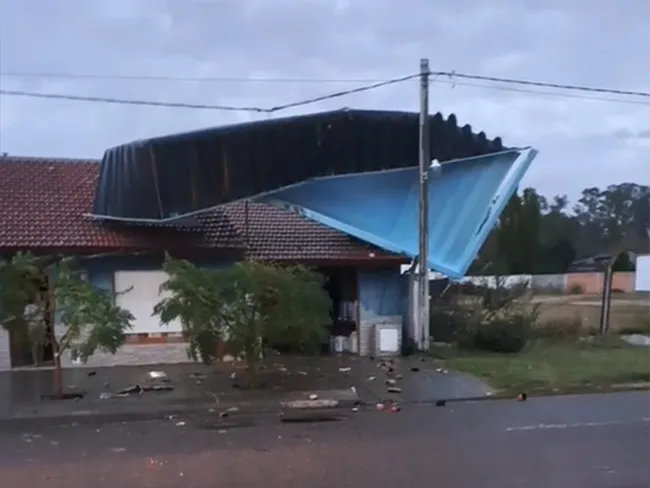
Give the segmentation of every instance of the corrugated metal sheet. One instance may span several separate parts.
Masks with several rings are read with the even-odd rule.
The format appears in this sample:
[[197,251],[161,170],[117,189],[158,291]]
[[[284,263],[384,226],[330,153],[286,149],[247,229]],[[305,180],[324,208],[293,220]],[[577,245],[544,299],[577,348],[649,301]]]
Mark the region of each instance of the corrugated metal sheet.
[[[463,277],[537,154],[533,148],[510,150],[489,155],[458,160],[442,165],[439,174],[430,169],[429,180],[429,267],[455,279]],[[320,178],[265,194],[259,199],[290,209],[319,222],[392,252],[414,257],[418,255],[418,167],[397,170]]]
[[[418,114],[400,112],[341,110],[304,116],[261,121],[139,141],[107,150],[104,155],[92,213],[103,218],[160,221],[218,205],[317,177],[396,168],[416,165],[418,160]],[[501,139],[488,140],[484,133],[474,134],[469,126],[459,127],[453,114],[446,119],[440,113],[431,117],[430,129],[431,157],[441,161],[490,153],[502,150]]]

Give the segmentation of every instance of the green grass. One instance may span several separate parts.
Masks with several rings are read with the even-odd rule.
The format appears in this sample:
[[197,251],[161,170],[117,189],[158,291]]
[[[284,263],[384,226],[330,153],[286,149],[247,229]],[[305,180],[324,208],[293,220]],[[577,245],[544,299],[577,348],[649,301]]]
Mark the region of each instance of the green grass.
[[650,348],[633,347],[614,339],[606,343],[591,344],[587,343],[538,343],[517,354],[499,354],[462,352],[452,348],[444,348],[434,351],[435,355],[443,360],[448,368],[469,373],[481,378],[504,395],[524,391],[530,394],[552,394],[576,392],[599,391],[610,389],[638,387],[650,381]]

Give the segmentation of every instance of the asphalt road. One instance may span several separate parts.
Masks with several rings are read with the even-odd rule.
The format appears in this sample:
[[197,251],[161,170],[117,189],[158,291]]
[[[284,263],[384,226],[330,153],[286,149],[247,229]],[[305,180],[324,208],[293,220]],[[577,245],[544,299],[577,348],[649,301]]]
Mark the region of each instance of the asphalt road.
[[650,395],[644,392],[607,395],[533,399],[521,404],[513,401],[488,401],[469,404],[450,404],[446,407],[419,406],[398,413],[372,412],[353,414],[344,421],[313,424],[268,424],[222,431],[196,418],[162,421],[106,425],[99,428],[75,425],[55,426],[28,432],[7,426],[0,433],[0,486],[87,488],[146,488],[261,487],[272,488],[419,487],[423,486],[505,488],[636,488],[647,487],[650,479]]

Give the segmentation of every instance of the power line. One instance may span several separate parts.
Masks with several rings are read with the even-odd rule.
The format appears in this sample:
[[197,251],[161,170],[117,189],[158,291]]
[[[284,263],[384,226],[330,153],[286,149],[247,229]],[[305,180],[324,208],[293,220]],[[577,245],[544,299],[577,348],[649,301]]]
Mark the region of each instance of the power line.
[[620,98],[609,98],[585,95],[580,93],[568,93],[557,91],[554,92],[522,88],[514,86],[505,85],[501,86],[493,84],[483,84],[443,79],[432,79],[430,83],[436,83],[452,85],[452,89],[455,85],[466,87],[470,87],[494,90],[545,96],[594,101],[638,105],[650,106],[650,102],[639,100]]
[[650,92],[622,90],[609,88],[585,86],[583,85],[563,84],[508,78],[496,77],[459,73],[453,72],[439,72],[431,73],[440,76],[447,76],[452,79],[456,78],[480,81],[485,81],[497,83],[510,84],[543,88],[548,88],[573,91],[577,91],[598,93],[619,95],[626,96],[634,96],[650,98]]
[[195,77],[156,75],[135,75],[79,73],[35,72],[6,72],[0,72],[0,77],[13,78],[38,78],[67,79],[92,80],[121,81],[143,81],[176,82],[217,83],[273,83],[288,84],[292,83],[309,84],[361,84],[376,83],[384,80],[378,79],[313,78],[251,77]]
[[[83,73],[39,72],[20,72],[16,71],[8,72],[0,72],[0,77],[27,78],[49,78],[103,80],[143,81],[188,82],[234,83],[291,83],[314,84],[346,84],[359,83],[370,84],[385,81],[378,79],[358,79],[306,78],[240,77],[180,77],[157,75],[118,75]],[[650,98],[650,92],[623,90],[610,88],[568,84],[562,84],[521,79],[470,74],[452,71],[433,71],[430,75],[447,77],[452,80],[457,79],[463,79],[496,83],[563,90],[588,92],[628,96],[636,96]]]
[[195,104],[179,102],[165,102],[146,100],[115,98],[109,97],[87,96],[81,96],[66,94],[43,93],[37,92],[14,90],[7,90],[1,89],[0,94],[1,95],[47,99],[53,99],[86,102],[93,102],[114,104],[131,105],[150,106],[176,108],[201,109],[244,112],[253,112],[260,113],[268,111],[258,107],[233,106],[202,104]]
[[34,98],[67,100],[74,101],[119,104],[164,107],[215,110],[236,112],[249,112],[270,114],[288,109],[363,92],[406,81],[418,77],[420,74],[414,74],[350,89],[286,104],[274,106],[269,108],[246,106],[235,106],[185,103],[181,102],[167,102],[132,99],[126,99],[109,97],[87,96],[35,92],[18,90],[0,90],[0,95],[27,97]]

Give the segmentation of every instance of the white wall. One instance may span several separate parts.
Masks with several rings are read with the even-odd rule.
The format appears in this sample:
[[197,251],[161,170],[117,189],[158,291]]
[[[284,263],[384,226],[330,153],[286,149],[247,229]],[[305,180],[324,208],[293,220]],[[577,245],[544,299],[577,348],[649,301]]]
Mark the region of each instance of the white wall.
[[120,294],[116,297],[116,304],[128,310],[134,315],[133,328],[129,333],[150,333],[173,332],[182,332],[182,326],[180,321],[175,321],[166,326],[161,325],[158,317],[152,315],[154,307],[163,297],[159,292],[160,286],[167,280],[167,274],[162,271],[115,271],[115,291],[120,293],[132,287],[130,291]]
[[635,288],[636,291],[650,291],[650,255],[638,255],[636,259],[636,265]]
[[0,327],[0,371],[6,371],[11,369],[11,365],[10,342],[9,333],[4,329]]

